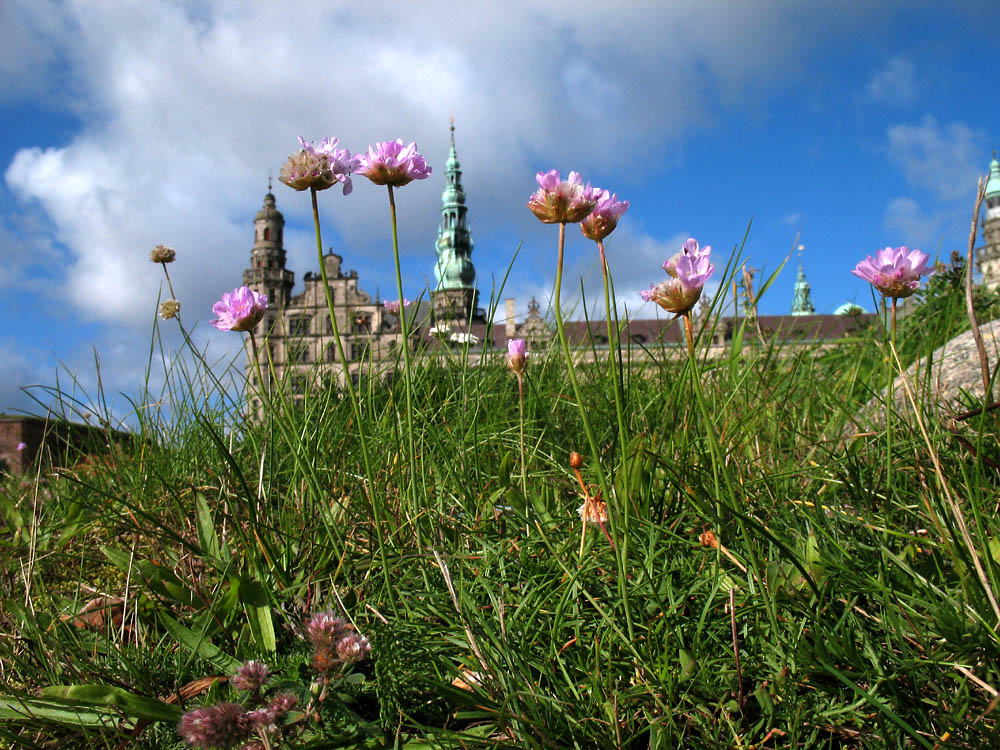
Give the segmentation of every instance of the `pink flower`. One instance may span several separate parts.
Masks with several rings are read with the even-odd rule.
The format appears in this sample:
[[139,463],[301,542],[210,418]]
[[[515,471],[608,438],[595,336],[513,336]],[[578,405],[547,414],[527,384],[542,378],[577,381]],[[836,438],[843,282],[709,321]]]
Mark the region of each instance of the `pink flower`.
[[595,241],[603,240],[607,236],[615,229],[618,221],[629,207],[629,201],[618,201],[616,194],[612,194],[605,190],[597,202],[592,212],[584,218],[581,224],[581,230],[586,237]]
[[562,180],[558,171],[552,170],[545,173],[537,173],[536,178],[540,188],[529,198],[528,207],[542,223],[577,223],[584,219],[594,208],[602,194],[600,190],[591,187],[589,182],[585,186],[578,172],[571,172],[566,180]]
[[367,156],[358,154],[359,165],[356,172],[367,177],[376,185],[403,186],[416,179],[426,179],[433,171],[427,165],[423,156],[419,154],[415,142],[405,146],[401,138],[394,141],[381,142],[369,147]]
[[305,634],[307,639],[315,648],[326,647],[333,647],[349,629],[348,623],[341,618],[337,617],[330,611],[313,614],[305,626]]
[[667,311],[680,315],[688,312],[696,304],[702,293],[703,286],[714,271],[714,266],[710,261],[710,246],[700,247],[694,238],[689,238],[682,250],[663,263],[663,268],[672,278],[655,285],[651,285],[649,290],[640,291],[640,295],[644,301],[653,301]]
[[508,351],[506,357],[507,366],[519,376],[523,373],[526,360],[528,354],[526,350],[526,341],[523,339],[508,339]]
[[27,448],[27,444],[24,442],[19,442],[16,447],[17,452],[21,452],[23,451]]
[[358,663],[364,659],[370,652],[370,644],[367,638],[359,634],[351,633],[341,638],[336,647],[337,654],[342,663],[346,665]]
[[220,301],[213,304],[213,312],[219,318],[210,322],[219,330],[224,331],[230,330],[239,332],[252,330],[262,318],[268,305],[268,297],[245,286],[241,286],[230,293],[224,293]]
[[[386,300],[383,304],[386,312],[398,315],[400,311],[401,305],[400,300]],[[410,305],[411,301],[404,297],[402,301],[402,306],[405,307]]]
[[911,250],[905,246],[895,248],[887,247],[877,251],[875,257],[868,256],[852,270],[853,274],[871,283],[882,295],[896,299],[910,296],[918,289],[921,275],[930,275],[934,272],[926,267],[930,256],[918,250]]
[[263,663],[256,660],[251,660],[239,667],[231,680],[232,686],[239,690],[254,692],[258,692],[267,681],[269,674],[269,668]]
[[325,138],[316,146],[306,141],[300,136],[301,151],[289,156],[282,168],[279,178],[282,182],[296,190],[305,190],[309,188],[324,190],[338,183],[343,183],[343,195],[349,195],[353,188],[350,174],[358,168],[360,161],[359,156],[352,156],[348,150],[336,148],[339,142],[338,138]]
[[247,716],[242,706],[234,703],[220,703],[213,706],[201,707],[183,714],[178,726],[178,732],[187,743],[197,748],[209,749],[218,748],[228,748],[248,738],[251,730]]

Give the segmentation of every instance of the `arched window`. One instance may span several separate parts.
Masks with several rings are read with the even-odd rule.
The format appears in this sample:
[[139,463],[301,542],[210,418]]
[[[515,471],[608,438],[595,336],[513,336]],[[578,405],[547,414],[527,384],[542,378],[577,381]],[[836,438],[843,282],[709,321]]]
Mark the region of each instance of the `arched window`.
[[269,227],[264,229],[264,240],[270,240],[271,231]]

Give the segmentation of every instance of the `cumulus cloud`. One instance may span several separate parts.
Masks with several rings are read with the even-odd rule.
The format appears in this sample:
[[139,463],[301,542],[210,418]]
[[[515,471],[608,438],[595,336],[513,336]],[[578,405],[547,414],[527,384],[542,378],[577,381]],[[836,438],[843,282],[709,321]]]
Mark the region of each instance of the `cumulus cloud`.
[[867,86],[867,93],[875,102],[896,105],[907,105],[912,103],[916,98],[918,92],[915,77],[915,67],[911,62],[901,57],[893,57],[886,63],[885,67],[873,75]]
[[967,124],[958,121],[945,125],[939,124],[935,118],[928,115],[918,125],[900,124],[890,126],[887,135],[889,157],[902,168],[906,179],[911,184],[931,191],[943,199],[952,200],[968,197],[973,193],[983,158],[981,143],[984,139]]
[[[718,107],[748,97],[795,69],[795,54],[809,44],[797,11],[782,2],[760,8],[687,2],[652,8],[646,3],[578,3],[572,11],[525,1],[460,9],[444,1],[405,7],[375,2],[356,9],[307,3],[215,5],[68,0],[58,4],[23,0],[6,5],[25,47],[39,50],[30,67],[61,79],[67,103],[84,127],[68,145],[39,144],[18,153],[6,171],[6,183],[24,202],[37,202],[53,221],[49,241],[67,249],[70,258],[60,291],[86,316],[119,323],[154,293],[158,281],[144,259],[149,247],[162,242],[178,247],[177,282],[189,311],[206,309],[221,288],[229,288],[245,265],[250,243],[248,219],[261,200],[266,172],[277,169],[300,133],[312,139],[335,134],[356,151],[375,139],[415,138],[439,173],[447,152],[446,111],[456,108],[459,143],[474,228],[486,234],[506,227],[512,248],[518,235],[533,236],[522,205],[535,169],[551,165],[612,174],[653,168],[685,134],[718,118]],[[361,185],[349,199],[323,200],[329,243],[343,242],[376,285],[387,260],[389,243],[384,194]],[[438,190],[413,186],[399,196],[404,255],[413,261],[410,278],[420,278],[428,267],[439,206]],[[308,200],[284,190],[278,204],[293,223],[307,218]],[[7,51],[3,70],[14,78],[22,70]],[[832,11],[811,16],[816,25],[839,16]],[[396,22],[385,25],[382,13],[391,6]],[[490,272],[490,259],[479,255],[480,270]]]

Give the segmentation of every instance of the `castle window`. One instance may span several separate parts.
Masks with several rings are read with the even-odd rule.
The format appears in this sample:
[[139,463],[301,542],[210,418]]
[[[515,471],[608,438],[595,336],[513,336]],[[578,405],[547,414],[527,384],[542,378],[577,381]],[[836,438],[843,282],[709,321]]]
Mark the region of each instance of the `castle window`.
[[268,299],[271,304],[276,304],[277,302],[275,295],[275,288],[268,288]]
[[271,238],[271,232],[270,228],[265,228],[264,231],[264,240],[270,240]]
[[289,351],[289,361],[293,364],[305,364],[310,361],[308,345],[297,343],[292,346]]
[[309,334],[309,330],[310,318],[305,316],[300,317],[292,317],[289,321],[289,334],[292,336],[301,336]]
[[291,389],[294,394],[302,394],[305,392],[306,378],[300,375],[293,375],[291,378]]

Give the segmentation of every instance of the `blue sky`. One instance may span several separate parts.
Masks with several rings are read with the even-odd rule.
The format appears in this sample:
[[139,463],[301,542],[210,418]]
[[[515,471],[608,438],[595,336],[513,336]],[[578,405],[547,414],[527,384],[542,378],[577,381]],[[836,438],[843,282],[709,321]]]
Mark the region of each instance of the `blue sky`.
[[[977,174],[984,174],[1000,135],[994,2],[650,2],[500,3],[131,2],[103,0],[9,0],[0,7],[0,194],[0,411],[34,407],[19,387],[72,378],[93,393],[96,350],[108,393],[134,393],[141,381],[161,278],[146,256],[156,243],[174,245],[179,257],[171,269],[186,322],[213,357],[233,354],[240,343],[208,326],[212,301],[238,284],[249,259],[253,214],[297,137],[337,136],[353,152],[390,137],[416,141],[435,173],[398,191],[404,284],[411,298],[433,279],[434,248],[452,109],[473,234],[479,289],[485,299],[523,241],[504,296],[516,296],[521,313],[532,295],[546,300],[554,275],[555,230],[537,222],[525,207],[537,170],[572,170],[632,203],[607,247],[621,302],[634,318],[656,314],[635,292],[662,277],[659,265],[690,235],[715,249],[719,267],[752,222],[746,248],[752,266],[768,271],[781,263],[801,231],[804,264],[818,312],[829,312],[848,299],[870,308],[870,291],[848,270],[880,246],[905,244],[945,256],[966,244]],[[359,273],[365,290],[395,297],[386,195],[361,177],[349,198],[332,189],[321,196],[325,240]],[[279,207],[287,219],[286,245],[297,282],[316,265],[307,196],[274,183]],[[580,277],[594,299],[598,284],[593,245],[571,231],[567,260],[572,289]],[[766,314],[788,311],[795,275],[793,261],[761,303]]]

